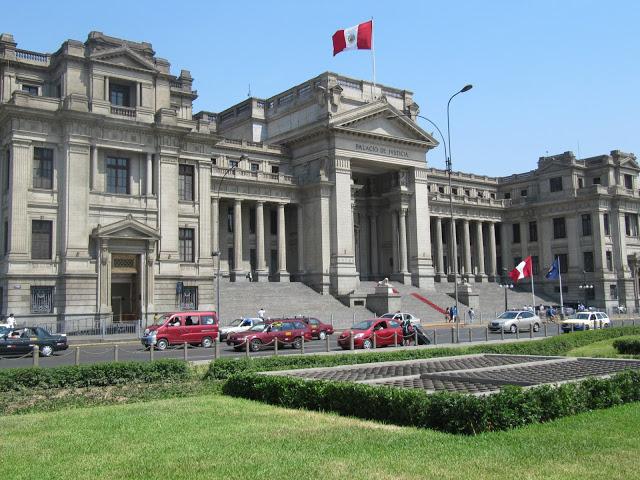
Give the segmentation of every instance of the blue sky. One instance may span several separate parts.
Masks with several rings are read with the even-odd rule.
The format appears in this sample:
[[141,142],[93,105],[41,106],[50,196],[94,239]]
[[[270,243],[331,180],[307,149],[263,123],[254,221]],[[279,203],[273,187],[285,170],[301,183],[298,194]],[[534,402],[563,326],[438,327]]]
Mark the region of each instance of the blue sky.
[[[486,175],[504,175],[534,169],[540,156],[572,150],[582,158],[619,149],[640,154],[640,36],[640,2],[617,0],[603,1],[429,1],[305,2],[301,1],[165,2],[111,0],[107,3],[31,1],[26,9],[4,1],[0,31],[13,33],[20,48],[54,52],[65,39],[85,40],[89,31],[97,30],[113,36],[152,43],[157,55],[170,60],[174,74],[182,68],[191,70],[199,96],[195,110],[219,111],[246,98],[249,82],[253,96],[268,97],[327,70],[359,78],[371,79],[371,59],[368,51],[351,51],[332,57],[331,35],[336,31],[373,18],[378,83],[412,90],[423,114],[446,130],[446,103],[450,95],[469,82],[475,87],[451,102],[451,135],[454,169]],[[440,147],[428,155],[430,165],[443,168],[444,157]],[[434,130],[425,122],[426,131]]]

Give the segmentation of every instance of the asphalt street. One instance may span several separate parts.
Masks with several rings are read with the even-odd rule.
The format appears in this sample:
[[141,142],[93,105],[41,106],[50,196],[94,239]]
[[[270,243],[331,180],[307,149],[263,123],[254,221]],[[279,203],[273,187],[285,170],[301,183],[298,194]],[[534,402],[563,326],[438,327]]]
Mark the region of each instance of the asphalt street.
[[[151,352],[145,349],[139,341],[130,340],[117,343],[105,343],[85,345],[72,344],[68,350],[54,353],[51,357],[38,359],[40,367],[49,367],[75,364],[77,360],[83,364],[113,361],[117,358],[120,362],[133,360],[144,361],[151,361]],[[525,339],[531,336],[527,330],[517,335],[509,333],[504,334],[487,332],[486,326],[462,326],[459,331],[459,343],[491,341],[511,341],[517,338]],[[455,342],[455,329],[445,326],[434,328],[425,328],[432,345],[450,345]],[[326,341],[316,340],[305,343],[304,353],[317,353],[329,351],[336,352],[343,351],[336,343],[339,332],[329,337],[328,351]],[[215,355],[215,349],[189,346],[186,352],[186,358],[190,361],[212,360]],[[33,357],[0,357],[0,368],[24,367],[33,365]],[[175,346],[163,351],[153,351],[153,360],[169,358],[185,359],[184,346]],[[542,327],[539,332],[533,332],[534,337],[555,336],[561,333],[558,324],[548,323],[546,330]],[[237,352],[223,342],[218,349],[221,357],[240,358],[246,355],[245,351]],[[262,351],[249,353],[251,357],[271,356],[275,354],[274,347],[266,347]],[[300,354],[301,352],[290,347],[279,346],[278,355]],[[381,347],[381,350],[392,350],[395,346]],[[613,326],[621,326],[621,321],[613,321]],[[631,321],[627,320],[624,325],[630,325]]]

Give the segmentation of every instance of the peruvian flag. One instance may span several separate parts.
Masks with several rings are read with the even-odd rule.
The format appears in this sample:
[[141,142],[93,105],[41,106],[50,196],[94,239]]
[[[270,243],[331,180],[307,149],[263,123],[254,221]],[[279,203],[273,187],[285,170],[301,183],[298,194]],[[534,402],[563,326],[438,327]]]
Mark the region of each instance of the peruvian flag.
[[372,35],[373,23],[371,19],[370,21],[345,29],[336,31],[333,36],[333,56],[345,50],[366,49],[372,49]]
[[532,260],[530,255],[521,262],[511,271],[510,270],[509,275],[514,282],[517,282],[518,280],[532,276]]

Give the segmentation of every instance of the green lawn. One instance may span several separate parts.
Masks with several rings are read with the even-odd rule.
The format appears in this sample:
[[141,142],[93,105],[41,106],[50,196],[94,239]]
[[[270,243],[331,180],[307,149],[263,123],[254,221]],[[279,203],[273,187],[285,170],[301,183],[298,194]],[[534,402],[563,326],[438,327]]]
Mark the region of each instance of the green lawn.
[[566,353],[567,356],[583,357],[630,358],[637,358],[637,356],[631,355],[625,355],[619,354],[617,350],[613,346],[613,342],[619,338],[622,339],[639,339],[640,336],[636,335],[629,335],[611,339],[609,339],[597,342],[573,349]]
[[406,479],[410,478],[529,479],[557,478],[596,479],[638,478],[640,407],[637,403],[562,419],[553,423],[533,425],[520,429],[469,437],[455,436],[432,431],[398,427],[313,412],[288,410],[245,400],[216,395],[195,397],[3,417],[0,444],[2,455],[2,478],[109,479],[149,478],[176,479],[218,478],[233,479]]

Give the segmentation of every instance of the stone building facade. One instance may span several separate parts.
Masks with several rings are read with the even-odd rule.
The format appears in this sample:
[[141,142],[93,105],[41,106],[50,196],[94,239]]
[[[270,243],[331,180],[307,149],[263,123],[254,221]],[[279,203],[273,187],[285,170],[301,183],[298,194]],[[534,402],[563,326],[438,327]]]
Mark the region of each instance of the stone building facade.
[[[1,257],[0,262],[1,313],[56,315],[99,312],[134,318],[179,308],[213,309],[215,270],[232,281],[301,281],[321,293],[348,300],[362,281],[387,277],[428,290],[453,280],[452,256],[458,256],[459,271],[468,282],[499,282],[504,267],[529,254],[536,260],[536,269],[546,268],[557,254],[564,260],[566,299],[580,298],[579,284],[593,282],[593,302],[607,307],[637,299],[639,169],[634,156],[617,151],[595,158],[577,160],[571,153],[541,158],[536,171],[500,178],[453,173],[454,237],[449,219],[449,193],[447,172],[426,166],[426,153],[439,143],[415,123],[418,107],[409,91],[369,83],[328,72],[267,99],[250,98],[222,112],[191,112],[197,94],[189,71],[171,75],[169,62],[156,56],[150,44],[122,40],[92,31],[85,42],[68,40],[53,54],[19,50],[11,34],[0,34]],[[552,296],[558,292],[539,274],[535,281]]]

